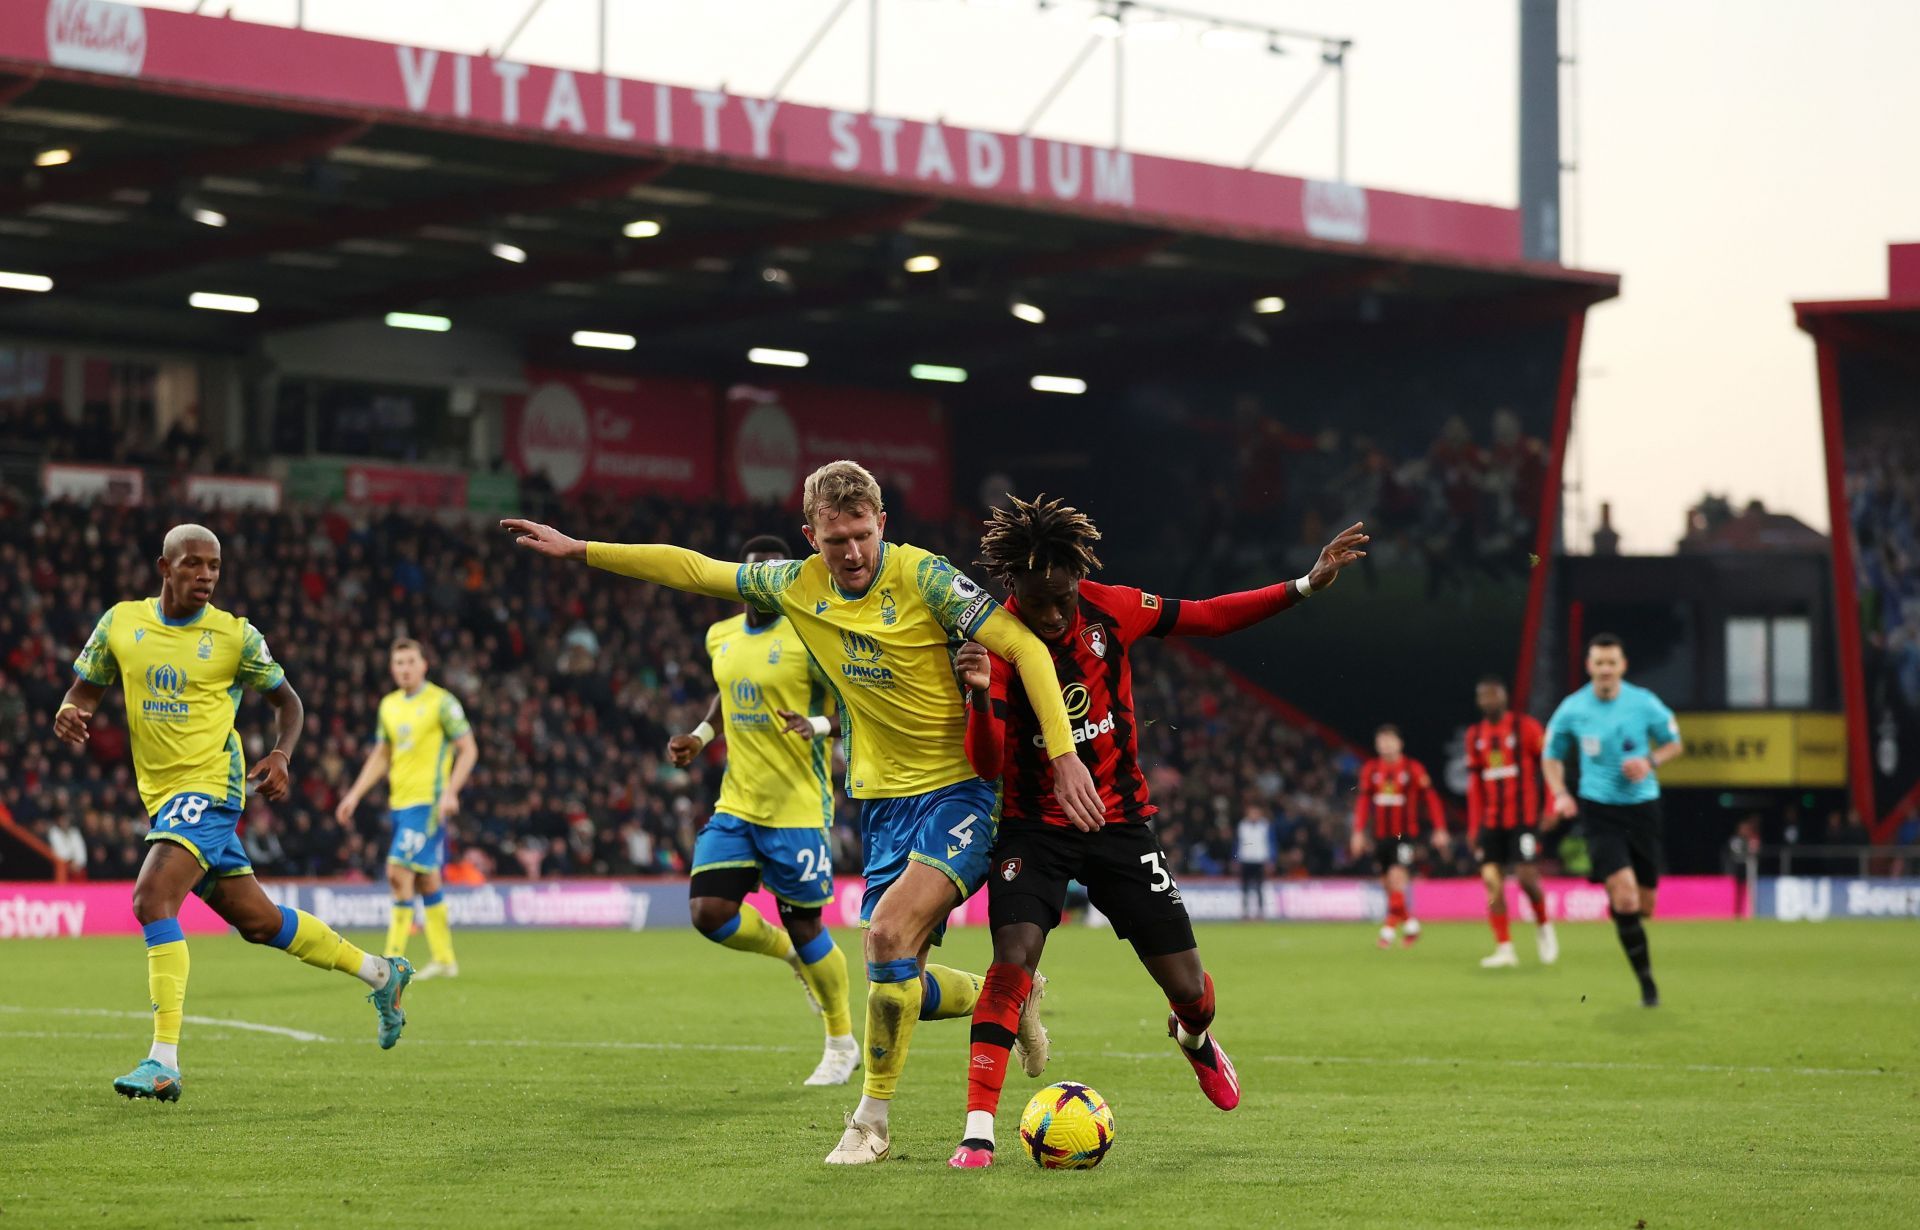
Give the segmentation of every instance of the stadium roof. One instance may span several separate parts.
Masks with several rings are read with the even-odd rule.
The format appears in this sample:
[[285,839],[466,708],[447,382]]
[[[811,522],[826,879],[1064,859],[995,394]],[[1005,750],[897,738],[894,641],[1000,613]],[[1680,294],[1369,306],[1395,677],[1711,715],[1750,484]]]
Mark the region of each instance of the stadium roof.
[[1909,348],[1920,341],[1920,243],[1895,243],[1888,246],[1888,298],[1881,300],[1798,301],[1793,304],[1800,327],[1817,336],[1845,337],[1851,340],[1884,339],[1904,349],[1908,358],[1915,352]]
[[[0,11],[0,167],[0,269],[52,278],[50,294],[0,293],[0,334],[232,353],[247,352],[262,333],[403,311],[439,315],[516,339],[529,355],[570,353],[577,329],[635,335],[632,363],[696,368],[765,345],[859,359],[881,353],[986,367],[1013,350],[1124,352],[1280,325],[1251,311],[1256,299],[1284,299],[1284,322],[1379,320],[1397,313],[1564,312],[1617,294],[1618,278],[1520,260],[1517,211],[685,89],[91,0],[23,0]],[[189,295],[210,292],[259,300],[253,316],[190,309]],[[1043,331],[1009,314],[1016,299],[1043,308]],[[910,256],[937,256],[937,271],[908,273]]]

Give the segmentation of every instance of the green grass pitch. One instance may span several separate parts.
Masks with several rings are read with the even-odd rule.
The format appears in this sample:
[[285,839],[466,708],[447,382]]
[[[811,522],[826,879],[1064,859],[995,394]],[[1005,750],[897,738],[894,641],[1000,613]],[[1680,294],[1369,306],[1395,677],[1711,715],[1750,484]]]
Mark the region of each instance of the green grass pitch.
[[[146,1053],[144,967],[138,938],[7,942],[0,955],[0,1226],[685,1226],[1242,1225],[1605,1227],[1912,1226],[1920,1201],[1920,930],[1909,922],[1654,924],[1650,936],[1667,1006],[1643,1011],[1610,928],[1563,925],[1560,965],[1482,972],[1483,926],[1433,926],[1415,951],[1375,951],[1371,926],[1203,926],[1199,938],[1219,986],[1219,1033],[1243,1075],[1244,1105],[1229,1115],[1210,1108],[1164,1034],[1165,1008],[1128,948],[1103,931],[1063,928],[1048,951],[1054,1078],[1090,1083],[1113,1105],[1114,1150],[1095,1172],[1040,1172],[1022,1157],[1013,1128],[1032,1084],[1016,1073],[1001,1111],[1001,1163],[986,1173],[947,1170],[964,1111],[967,1027],[961,1020],[921,1024],[894,1114],[894,1160],[854,1171],[822,1166],[858,1090],[801,1087],[818,1054],[818,1026],[784,966],[716,948],[691,933],[467,933],[460,936],[463,977],[410,990],[408,1032],[394,1052],[379,1052],[358,985],[228,937],[194,940],[181,1104],[127,1103],[109,1085]],[[983,969],[985,934],[957,931],[945,959]],[[1516,924],[1519,951],[1531,957],[1532,933]]]

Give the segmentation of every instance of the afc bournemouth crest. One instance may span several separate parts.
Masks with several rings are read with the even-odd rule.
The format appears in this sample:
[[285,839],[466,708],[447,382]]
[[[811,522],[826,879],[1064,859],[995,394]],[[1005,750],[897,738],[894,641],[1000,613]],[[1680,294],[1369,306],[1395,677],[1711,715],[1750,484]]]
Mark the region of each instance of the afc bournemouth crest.
[[1083,631],[1083,638],[1089,649],[1096,657],[1103,659],[1107,650],[1107,634],[1103,625],[1099,624],[1089,624]]
[[1005,860],[999,867],[999,874],[1003,881],[1010,882],[1017,878],[1022,868],[1022,860],[1017,857]]

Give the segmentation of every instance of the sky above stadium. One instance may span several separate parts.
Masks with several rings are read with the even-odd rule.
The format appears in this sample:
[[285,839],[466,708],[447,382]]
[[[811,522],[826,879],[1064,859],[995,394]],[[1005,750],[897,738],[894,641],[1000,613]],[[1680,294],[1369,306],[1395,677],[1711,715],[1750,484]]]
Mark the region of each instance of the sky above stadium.
[[[1626,551],[1666,553],[1683,530],[1684,510],[1706,490],[1761,500],[1825,530],[1827,519],[1812,346],[1792,325],[1792,299],[1884,296],[1886,242],[1920,239],[1920,75],[1911,71],[1911,48],[1920,45],[1920,5],[1906,0],[1587,0],[1578,20],[1580,174],[1568,198],[1567,263],[1624,274],[1624,295],[1590,317],[1574,446],[1569,455],[1569,546],[1584,550],[1601,501],[1611,501]],[[1517,0],[1168,0],[1170,7],[1350,38],[1348,178],[1369,186],[1507,205],[1516,199]],[[878,112],[1017,132],[1088,40],[1092,0],[1060,0],[1044,15],[1033,0],[879,0]],[[1135,150],[1241,166],[1318,65],[1310,44],[1286,54],[1202,48],[1192,23],[1162,39],[1127,38],[1123,144]],[[768,95],[840,0],[609,0],[608,70],[633,78]],[[304,0],[309,28],[463,51],[497,53],[535,0]],[[790,100],[859,110],[868,104],[868,0],[855,0],[785,89]],[[1113,142],[1115,85],[1111,47],[1102,47],[1042,115],[1036,133],[1093,144]],[[582,69],[597,66],[595,0],[547,0],[511,46],[513,58]],[[1260,158],[1259,169],[1318,178],[1335,177],[1335,92],[1325,81]],[[290,24],[296,0],[150,0],[152,6]]]

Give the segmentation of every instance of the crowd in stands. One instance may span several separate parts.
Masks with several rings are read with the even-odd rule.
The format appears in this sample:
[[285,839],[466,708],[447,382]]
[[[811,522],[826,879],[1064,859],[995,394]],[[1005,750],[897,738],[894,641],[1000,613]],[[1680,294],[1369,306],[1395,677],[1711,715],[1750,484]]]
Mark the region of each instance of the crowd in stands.
[[[428,645],[433,677],[463,699],[480,741],[480,761],[463,795],[450,878],[683,873],[725,764],[718,746],[683,772],[665,758],[668,737],[696,725],[713,687],[702,647],[705,627],[736,608],[533,556],[487,525],[398,511],[325,509],[271,514],[62,504],[0,507],[0,800],[20,824],[84,864],[90,879],[127,879],[138,870],[147,823],[132,776],[121,694],[110,690],[84,752],[55,742],[48,721],[70,681],[70,663],[100,614],[117,599],[157,592],[153,560],[168,525],[197,518],[221,535],[226,568],[215,603],[255,622],[306,704],[307,729],[293,761],[292,796],[281,804],[249,803],[244,839],[257,870],[266,875],[380,877],[389,839],[381,790],[344,822],[335,809],[369,749],[378,699],[389,690],[388,644],[402,634]],[[1149,643],[1135,653],[1142,752],[1176,872],[1226,874],[1233,870],[1235,826],[1251,810],[1273,817],[1276,873],[1301,876],[1343,870],[1356,756],[1293,726],[1208,658]],[[610,539],[671,541],[722,556],[783,517],[765,510],[643,502],[557,509],[562,522]],[[972,557],[971,525],[911,526],[896,517],[892,536],[945,547],[964,563]],[[271,745],[271,709],[251,700],[241,705],[240,728],[250,763]],[[838,869],[858,872],[857,815],[843,798],[835,834]]]

